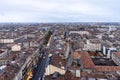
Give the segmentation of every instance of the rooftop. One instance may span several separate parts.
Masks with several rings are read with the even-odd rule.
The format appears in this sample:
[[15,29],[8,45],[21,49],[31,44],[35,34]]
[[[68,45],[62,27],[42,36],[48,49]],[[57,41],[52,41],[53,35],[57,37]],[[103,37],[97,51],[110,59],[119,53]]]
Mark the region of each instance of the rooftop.
[[49,75],[45,77],[45,80],[81,80],[81,79],[76,77],[76,76],[71,73],[73,72],[67,71],[66,71],[65,75],[59,75],[55,78],[53,78],[53,76],[54,74]]
[[81,54],[79,52],[75,51],[73,54],[73,58],[76,59],[80,59],[81,58]]
[[98,71],[103,71],[101,72],[110,71],[108,72],[113,71],[120,71],[120,66],[95,66],[95,69]]
[[82,53],[81,51],[81,56],[82,64],[83,68],[91,69],[92,67],[92,70],[95,66],[92,60],[87,51],[83,51]]
[[117,66],[111,59],[105,58],[92,58],[93,61],[96,66]]
[[[91,58],[89,55],[88,52],[84,51],[81,53],[83,55],[81,57],[83,68],[86,68],[86,69],[95,69],[96,71],[102,71],[105,72],[105,71],[108,71],[108,72],[120,71],[120,66],[117,66],[114,62],[108,59],[108,60],[107,59],[94,59],[95,64],[93,62]],[[98,63],[102,63],[103,62],[103,63],[106,63],[104,66],[103,64],[98,64]],[[101,62],[101,61],[103,61]],[[106,60],[107,60],[107,61]],[[97,64],[97,65],[96,64]]]
[[58,55],[53,55],[52,59],[50,63],[55,66],[61,68],[61,67],[65,67],[66,65],[66,60],[64,59],[62,59],[62,57]]
[[114,52],[113,54],[120,58],[120,52]]
[[97,44],[102,42],[98,39],[90,39],[90,42],[94,44]]
[[6,70],[5,76],[5,80],[11,80],[16,76],[14,75],[18,75],[17,74],[20,69],[24,64],[26,62],[26,58],[27,60],[29,56],[30,58],[30,54],[31,56],[34,52],[34,50],[35,52],[37,48],[31,48],[27,49],[23,49],[20,51],[13,51],[15,52],[11,51],[10,55],[11,54],[13,55],[9,56],[12,60],[13,61],[15,62],[13,64],[11,61],[11,63],[7,65]]

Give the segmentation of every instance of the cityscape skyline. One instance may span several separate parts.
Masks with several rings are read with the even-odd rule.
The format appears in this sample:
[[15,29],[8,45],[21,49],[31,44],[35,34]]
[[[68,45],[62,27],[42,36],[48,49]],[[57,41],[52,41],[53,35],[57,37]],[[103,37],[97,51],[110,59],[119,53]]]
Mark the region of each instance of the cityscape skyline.
[[102,0],[98,1],[94,0],[86,0],[88,1],[82,0],[65,0],[67,1],[61,0],[60,1],[54,0],[50,0],[52,1],[46,0],[24,0],[26,1],[20,0],[0,0],[0,6],[1,4],[0,11],[0,22],[119,22],[120,18],[119,13],[120,13],[119,8],[120,8],[119,3],[120,1],[118,0]]
[[120,80],[120,25],[116,23],[99,23],[95,24],[91,23],[81,23],[83,24],[75,23],[42,23],[38,23],[40,24],[34,23],[19,23],[13,23],[7,24],[0,24],[0,80],[84,80]]

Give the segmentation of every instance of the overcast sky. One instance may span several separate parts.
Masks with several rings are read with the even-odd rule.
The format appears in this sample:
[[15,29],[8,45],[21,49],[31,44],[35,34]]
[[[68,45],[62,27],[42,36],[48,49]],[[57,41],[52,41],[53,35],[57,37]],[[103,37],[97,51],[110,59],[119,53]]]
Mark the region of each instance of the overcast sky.
[[120,20],[120,0],[0,0],[0,22],[119,22]]

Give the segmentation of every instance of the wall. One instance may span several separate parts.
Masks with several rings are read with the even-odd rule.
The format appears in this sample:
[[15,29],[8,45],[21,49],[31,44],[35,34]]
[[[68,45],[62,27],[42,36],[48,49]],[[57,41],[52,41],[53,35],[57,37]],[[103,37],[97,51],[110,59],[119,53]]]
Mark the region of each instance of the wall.
[[61,74],[65,74],[65,70],[62,69],[52,65],[48,65],[46,69],[46,74],[44,75],[49,75],[54,73],[55,72],[59,72]]
[[20,51],[21,50],[21,46],[16,44],[17,45],[12,46],[12,51]]
[[14,39],[0,39],[0,43],[13,43],[14,41]]

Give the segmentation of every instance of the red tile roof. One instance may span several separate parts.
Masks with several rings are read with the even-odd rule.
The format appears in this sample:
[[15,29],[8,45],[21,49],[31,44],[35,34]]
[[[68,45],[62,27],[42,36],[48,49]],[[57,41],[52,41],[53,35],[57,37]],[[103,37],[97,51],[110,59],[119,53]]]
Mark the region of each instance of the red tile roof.
[[88,75],[88,73],[86,72],[81,72],[81,76],[84,77]]
[[83,68],[91,69],[92,67],[92,70],[95,66],[91,58],[88,53],[89,52],[84,51],[82,52],[81,53],[81,57]]
[[120,52],[114,52],[113,54],[120,58]]
[[100,56],[100,54],[95,52],[90,51],[89,54],[91,56]]
[[76,51],[76,52],[73,53],[73,58],[76,59],[80,59],[81,58],[81,54],[80,53]]
[[50,63],[55,66],[61,68],[62,66],[65,67],[66,65],[66,60],[64,59],[62,59],[62,57],[58,55],[54,55],[52,58],[51,62]]
[[102,72],[107,71],[120,71],[120,66],[95,66],[95,69],[98,71],[104,71]]
[[71,70],[79,70],[81,68],[78,66],[71,65],[71,67],[70,65],[68,69]]

